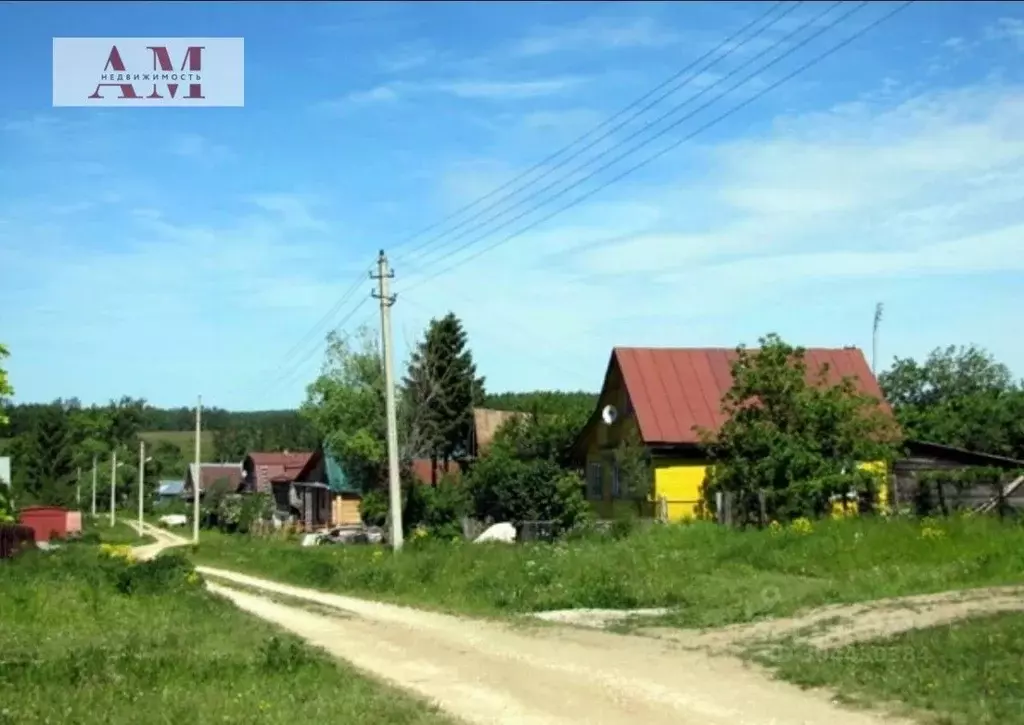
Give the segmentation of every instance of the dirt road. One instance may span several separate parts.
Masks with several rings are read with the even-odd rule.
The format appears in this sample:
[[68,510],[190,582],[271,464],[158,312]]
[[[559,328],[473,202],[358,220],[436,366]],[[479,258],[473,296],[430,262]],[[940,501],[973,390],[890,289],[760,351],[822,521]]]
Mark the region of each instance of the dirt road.
[[[774,680],[734,659],[685,650],[668,641],[559,627],[520,627],[439,614],[298,588],[209,567],[198,567],[212,591],[233,601],[237,606],[294,633],[367,672],[419,694],[464,721],[480,725],[730,725],[873,725],[890,721],[873,714],[842,709],[823,694],[804,691]],[[148,532],[159,540],[143,552],[148,555],[184,540],[174,535],[157,530]],[[318,604],[317,612],[295,604],[296,599]],[[289,597],[285,603],[268,597]]]

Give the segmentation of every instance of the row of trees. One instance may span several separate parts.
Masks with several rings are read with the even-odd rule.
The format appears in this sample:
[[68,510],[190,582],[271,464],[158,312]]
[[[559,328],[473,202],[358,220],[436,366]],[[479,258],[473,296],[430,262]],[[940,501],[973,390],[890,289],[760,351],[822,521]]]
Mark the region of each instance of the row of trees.
[[[766,504],[775,517],[819,512],[832,494],[852,488],[868,493],[875,480],[858,469],[857,461],[888,460],[899,454],[899,440],[908,437],[1024,459],[1024,389],[1005,366],[977,347],[935,349],[923,362],[898,358],[879,380],[895,412],[899,429],[847,381],[837,386],[809,384],[803,353],[773,335],[761,340],[757,355],[741,348],[733,369],[734,385],[721,403],[730,418],[720,431],[704,433],[705,446],[715,462],[706,492],[732,491],[749,514]],[[484,377],[478,375],[462,324],[454,314],[432,321],[411,356],[399,389],[400,457],[404,464],[410,524],[425,523],[439,529],[467,512],[481,518],[560,521],[566,526],[584,516],[582,486],[570,448],[595,404],[594,394],[553,392],[486,394]],[[330,336],[323,373],[310,385],[301,410],[244,414],[224,413],[214,434],[215,458],[236,461],[249,450],[310,449],[323,439],[340,459],[351,481],[369,493],[365,508],[369,517],[380,516],[387,462],[383,369],[376,336],[365,328],[352,337]],[[24,499],[61,503],[73,498],[77,469],[88,470],[95,455],[107,462],[110,450],[121,449],[126,464],[118,473],[127,492],[137,476],[133,454],[140,434],[153,426],[153,409],[140,400],[124,398],[104,406],[82,406],[75,398],[43,405],[1,406],[0,423],[12,437],[7,452],[17,457],[14,484]],[[499,431],[487,453],[476,461],[469,458],[474,405],[523,412]],[[643,456],[623,452],[625,486],[639,503],[649,494],[649,471]],[[186,465],[181,450],[165,441],[153,449],[150,476],[179,475]],[[433,488],[410,487],[412,459],[435,461]],[[0,365],[0,404],[13,393],[7,374]],[[438,473],[454,466],[463,478],[457,488]],[[187,430],[193,412],[185,411],[175,425]],[[758,492],[768,492],[768,502],[758,501]],[[635,441],[626,445],[642,454]],[[178,411],[164,411],[172,421]],[[0,363],[8,353],[0,346]]]
[[[556,520],[568,527],[586,514],[581,481],[571,461],[570,447],[596,400],[593,394],[530,393],[487,396],[484,378],[478,375],[463,325],[453,313],[432,321],[412,353],[398,391],[399,444],[406,503],[404,521],[407,527],[424,525],[445,537],[457,529],[459,519],[468,513],[482,520]],[[331,334],[322,374],[310,386],[302,411],[337,456],[350,480],[364,491],[363,512],[369,523],[382,524],[386,511],[387,452],[383,366],[375,334],[364,328],[349,338]],[[472,409],[481,405],[524,413],[498,431],[488,451],[478,459],[470,461],[474,422]],[[410,466],[415,458],[431,461],[431,486],[415,483]]]

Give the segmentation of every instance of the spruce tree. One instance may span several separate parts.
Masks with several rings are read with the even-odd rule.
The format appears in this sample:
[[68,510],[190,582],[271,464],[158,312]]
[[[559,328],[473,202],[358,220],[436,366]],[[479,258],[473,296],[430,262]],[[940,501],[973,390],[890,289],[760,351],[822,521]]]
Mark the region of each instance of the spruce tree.
[[415,441],[414,455],[430,456],[432,463],[432,483],[436,483],[436,466],[439,461],[446,463],[463,458],[468,453],[473,423],[473,407],[481,403],[484,396],[484,379],[477,376],[467,336],[460,320],[451,312],[439,320],[432,320],[423,339],[412,356],[404,386],[408,411]]

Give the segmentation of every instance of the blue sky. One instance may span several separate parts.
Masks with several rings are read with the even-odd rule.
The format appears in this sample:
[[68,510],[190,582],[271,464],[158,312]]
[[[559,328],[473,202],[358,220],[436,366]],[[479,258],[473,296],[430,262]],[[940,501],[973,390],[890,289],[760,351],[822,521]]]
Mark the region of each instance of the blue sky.
[[[777,89],[764,90],[816,55],[889,11],[888,3],[872,3],[734,90],[724,92],[853,4],[783,40],[828,7],[800,4],[763,35],[695,75],[688,85],[615,134],[508,200],[499,194],[424,236],[409,238],[515,177],[650,90],[767,9],[761,3],[277,3],[109,4],[81,2],[0,4],[0,63],[8,70],[0,121],[0,338],[11,349],[10,370],[19,402],[75,396],[92,403],[129,393],[160,405],[189,405],[200,392],[208,404],[241,409],[287,407],[300,402],[323,357],[323,316],[360,278],[383,246],[396,267],[394,322],[399,363],[429,318],[452,310],[463,318],[489,389],[598,388],[612,345],[731,346],[773,331],[806,346],[870,345],[874,304],[886,304],[878,357],[922,356],[937,345],[977,343],[1024,375],[1024,339],[1019,335],[1024,283],[1024,6],[1011,3],[917,3]],[[53,36],[243,36],[246,44],[246,106],[221,109],[53,109],[48,78]],[[613,145],[702,89],[706,94],[676,115],[694,114],[674,130],[587,181],[586,173],[618,155]],[[504,238],[761,92],[765,94],[631,175],[505,243]],[[328,322],[377,325],[366,279]],[[530,211],[575,180],[581,185],[546,206]],[[527,195],[550,183],[553,189],[526,202]]]

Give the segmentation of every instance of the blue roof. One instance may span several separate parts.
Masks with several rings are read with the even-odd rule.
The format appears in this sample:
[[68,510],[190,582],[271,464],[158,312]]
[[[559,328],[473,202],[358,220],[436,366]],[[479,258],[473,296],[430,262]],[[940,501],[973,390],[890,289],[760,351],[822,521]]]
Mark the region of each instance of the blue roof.
[[181,495],[184,489],[184,482],[180,480],[161,480],[158,489],[158,494],[167,496],[176,495]]

